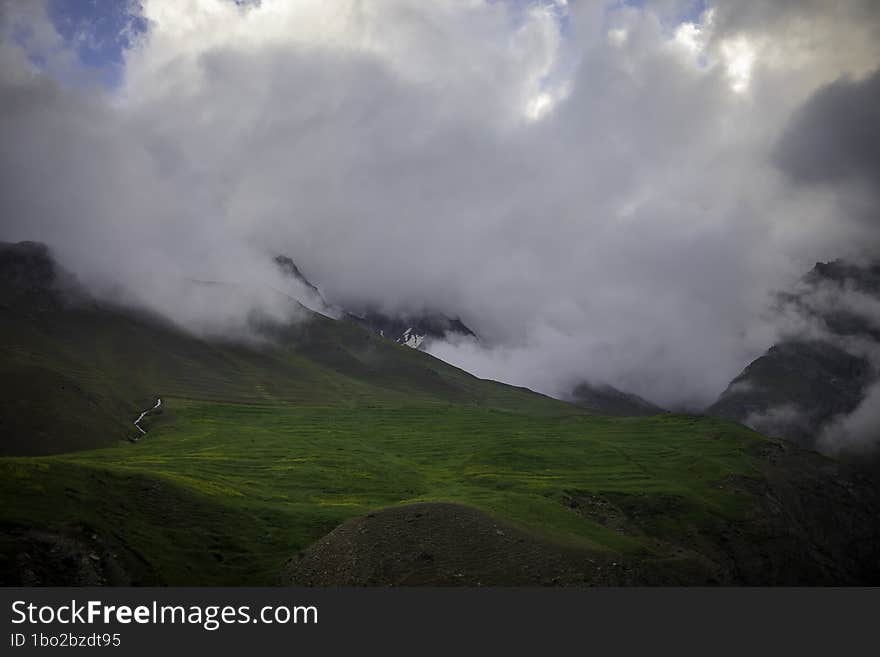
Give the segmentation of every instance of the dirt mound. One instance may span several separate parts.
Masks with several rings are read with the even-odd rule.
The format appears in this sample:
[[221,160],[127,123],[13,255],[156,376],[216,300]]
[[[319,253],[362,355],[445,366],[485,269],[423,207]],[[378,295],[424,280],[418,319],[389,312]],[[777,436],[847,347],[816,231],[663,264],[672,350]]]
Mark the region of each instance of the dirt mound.
[[626,584],[632,574],[623,563],[590,553],[553,544],[530,535],[473,508],[452,503],[425,503],[384,509],[347,521],[290,560],[284,568],[283,579],[285,584],[316,586],[349,585],[411,586],[426,585],[448,586],[597,585]]
[[14,555],[11,559],[0,561],[0,586],[131,586],[131,579],[115,553],[95,534],[82,527],[67,527],[63,529],[49,530],[3,528],[4,554]]

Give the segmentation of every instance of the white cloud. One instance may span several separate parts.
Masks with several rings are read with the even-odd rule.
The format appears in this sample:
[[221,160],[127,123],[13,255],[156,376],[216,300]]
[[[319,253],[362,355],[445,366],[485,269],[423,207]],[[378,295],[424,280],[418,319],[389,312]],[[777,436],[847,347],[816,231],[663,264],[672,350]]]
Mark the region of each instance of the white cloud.
[[753,68],[757,56],[754,48],[748,39],[744,37],[738,37],[734,39],[722,41],[720,45],[720,51],[728,77],[730,78],[731,88],[738,93],[742,93],[748,90]]
[[846,454],[850,456],[854,455],[875,454],[880,447],[880,380],[869,386],[861,403],[852,413],[838,417],[826,426],[818,440],[818,447],[825,453],[833,455]]

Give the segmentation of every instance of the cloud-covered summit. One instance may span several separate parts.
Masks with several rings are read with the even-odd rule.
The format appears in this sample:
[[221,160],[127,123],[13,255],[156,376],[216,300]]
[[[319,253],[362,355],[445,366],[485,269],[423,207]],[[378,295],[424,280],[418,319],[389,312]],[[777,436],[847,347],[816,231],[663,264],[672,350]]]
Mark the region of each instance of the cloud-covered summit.
[[[91,288],[161,312],[184,323],[194,320],[176,291],[180,278],[237,282],[287,291],[270,254],[288,253],[330,299],[402,313],[430,310],[461,318],[483,341],[436,345],[433,352],[478,374],[555,393],[584,378],[630,390],[665,406],[705,404],[746,364],[773,341],[777,329],[761,315],[772,290],[783,289],[816,262],[869,250],[877,245],[876,223],[864,221],[875,195],[869,185],[805,184],[790,155],[823,143],[827,112],[838,116],[840,89],[868,89],[880,62],[877,13],[868,3],[658,2],[308,1],[148,0],[131,7],[146,27],[122,52],[120,76],[109,86],[89,74],[89,64],[40,2],[6,2],[0,5],[0,139],[0,240],[43,240]],[[861,172],[872,166],[863,153],[844,161]],[[211,304],[196,319],[211,322]],[[226,307],[222,318],[250,308]]]

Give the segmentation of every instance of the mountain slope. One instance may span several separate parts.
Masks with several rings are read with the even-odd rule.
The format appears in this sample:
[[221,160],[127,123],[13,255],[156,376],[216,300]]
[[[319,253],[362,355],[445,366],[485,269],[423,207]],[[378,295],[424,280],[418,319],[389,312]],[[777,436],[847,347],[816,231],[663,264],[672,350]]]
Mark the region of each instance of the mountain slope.
[[[770,435],[784,437],[806,447],[815,447],[817,439],[830,423],[855,411],[865,399],[868,389],[877,379],[878,364],[872,354],[880,354],[880,330],[870,308],[880,303],[880,265],[859,266],[838,261],[818,264],[805,276],[797,290],[780,296],[781,307],[811,329],[803,334],[795,334],[775,345],[745,368],[729,385],[716,402],[706,410],[709,414],[738,421]],[[880,448],[880,426],[875,441]]]
[[[281,298],[278,303],[290,304],[299,320],[283,324],[268,322],[252,327],[260,341],[249,341],[198,337],[147,313],[96,301],[66,282],[73,278],[57,268],[46,250],[29,245],[3,245],[0,249],[0,271],[6,272],[0,296],[0,454],[42,454],[106,445],[139,435],[132,423],[139,413],[163,396],[248,403],[291,403],[326,406],[381,403],[451,402],[508,405],[521,403],[554,409],[564,404],[510,386],[481,380],[421,352],[397,347],[349,322],[333,320],[302,308],[291,299]],[[221,296],[233,291],[221,288]]]
[[574,387],[568,401],[592,412],[610,415],[632,416],[655,415],[666,412],[664,409],[634,394],[625,392],[608,385],[597,385],[586,382],[582,382]]
[[860,404],[865,389],[872,379],[872,370],[867,362],[827,343],[818,341],[807,342],[791,341],[771,347],[768,352],[748,365],[740,375],[736,377],[718,399],[708,410],[709,414],[742,422],[769,435],[784,437],[811,448],[815,436],[826,422],[837,415],[851,413]]

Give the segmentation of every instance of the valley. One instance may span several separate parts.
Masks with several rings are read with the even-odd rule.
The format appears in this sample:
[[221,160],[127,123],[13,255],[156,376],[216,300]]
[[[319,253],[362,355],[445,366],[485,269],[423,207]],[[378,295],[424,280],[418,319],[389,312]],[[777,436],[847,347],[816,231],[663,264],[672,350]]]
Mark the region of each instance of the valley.
[[482,585],[749,584],[838,584],[880,582],[877,486],[839,463],[720,418],[650,411],[638,416],[607,416],[521,388],[476,378],[419,350],[396,344],[347,320],[334,320],[298,307],[298,319],[284,324],[257,317],[253,342],[198,337],[150,314],[96,300],[59,282],[67,279],[46,250],[32,245],[5,245],[0,262],[7,272],[0,300],[2,408],[0,414],[0,578],[1,584],[272,585],[403,584]]

